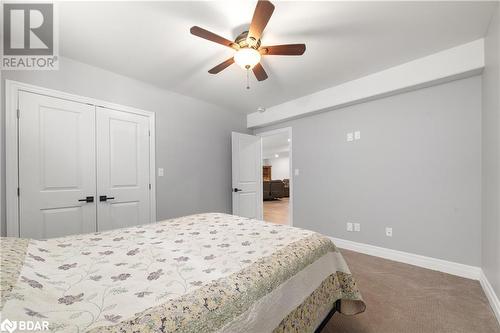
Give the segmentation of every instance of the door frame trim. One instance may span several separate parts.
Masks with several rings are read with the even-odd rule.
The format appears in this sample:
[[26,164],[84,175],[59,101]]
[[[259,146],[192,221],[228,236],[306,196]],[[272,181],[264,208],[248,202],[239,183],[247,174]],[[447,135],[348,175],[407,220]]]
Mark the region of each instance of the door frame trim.
[[[293,151],[292,147],[293,143],[292,132],[292,127],[283,127],[285,128],[280,128],[262,132],[255,133],[256,136],[260,136],[262,138],[274,135],[283,133],[287,133],[290,140],[289,145],[289,221],[288,225],[293,227],[293,180],[294,176],[293,169],[293,160],[292,151]],[[261,163],[261,170],[263,165],[263,157]],[[263,201],[262,204],[263,207]]]
[[150,134],[149,149],[150,162],[149,181],[151,185],[150,196],[150,222],[156,222],[156,188],[155,143],[156,139],[155,130],[155,120],[156,116],[155,112],[149,111],[104,101],[98,99],[77,95],[11,80],[5,80],[5,96],[6,100],[5,117],[5,126],[6,132],[5,143],[6,205],[6,235],[10,237],[20,237],[19,204],[19,198],[17,193],[17,189],[19,185],[19,176],[18,153],[19,149],[18,140],[18,123],[17,112],[19,103],[18,96],[18,91],[23,91],[67,100],[102,107],[119,111],[142,115],[148,117]]

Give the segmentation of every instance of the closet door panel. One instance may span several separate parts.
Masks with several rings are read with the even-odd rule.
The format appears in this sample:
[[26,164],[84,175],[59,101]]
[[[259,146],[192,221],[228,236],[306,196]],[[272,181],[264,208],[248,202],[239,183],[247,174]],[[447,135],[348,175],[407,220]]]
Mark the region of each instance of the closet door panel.
[[[96,231],[96,217],[95,126],[95,106],[27,92],[19,92],[19,169],[20,205],[20,237],[40,239]],[[87,196],[93,200],[87,200]]]
[[150,222],[149,163],[149,119],[144,116],[123,112],[102,107],[97,107],[96,111],[97,131],[97,182],[99,200],[97,210],[99,231],[142,224]]

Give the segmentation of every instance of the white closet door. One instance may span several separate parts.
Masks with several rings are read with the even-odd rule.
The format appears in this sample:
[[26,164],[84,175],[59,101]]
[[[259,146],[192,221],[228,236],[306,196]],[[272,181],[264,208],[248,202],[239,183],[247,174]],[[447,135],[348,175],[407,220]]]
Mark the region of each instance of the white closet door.
[[98,227],[99,231],[142,224],[150,222],[149,158],[149,119],[144,116],[109,109],[97,106],[96,111],[97,135],[97,192],[98,198],[97,213]]
[[19,142],[20,236],[39,239],[82,233],[96,231],[96,212],[95,133],[95,106],[26,92],[19,92]]

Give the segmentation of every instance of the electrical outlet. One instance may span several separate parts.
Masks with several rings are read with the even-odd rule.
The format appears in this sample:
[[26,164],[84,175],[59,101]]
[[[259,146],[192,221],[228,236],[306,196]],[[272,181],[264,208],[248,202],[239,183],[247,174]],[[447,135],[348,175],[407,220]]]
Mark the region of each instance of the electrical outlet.
[[354,134],[354,139],[356,140],[360,140],[361,136],[360,131],[355,131]]
[[385,228],[386,236],[388,237],[392,237],[393,233],[392,227],[387,227]]
[[354,223],[354,231],[356,232],[360,232],[360,223]]
[[347,231],[352,232],[353,230],[353,223],[347,223]]
[[158,175],[159,177],[163,177],[164,175],[164,169],[163,168],[159,168],[158,171]]
[[348,132],[350,133],[347,133],[346,139],[349,143],[350,142],[354,140],[354,136],[352,132]]

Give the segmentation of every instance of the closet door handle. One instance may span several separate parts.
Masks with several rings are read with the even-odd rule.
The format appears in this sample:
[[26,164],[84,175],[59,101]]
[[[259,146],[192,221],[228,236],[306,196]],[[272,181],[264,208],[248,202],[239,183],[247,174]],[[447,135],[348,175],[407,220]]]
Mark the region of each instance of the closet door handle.
[[84,199],[80,199],[77,201],[82,202],[90,203],[94,202],[94,197],[92,196],[88,196]]
[[114,197],[107,197],[107,195],[101,195],[99,198],[101,202],[104,202],[108,200],[112,200],[116,198]]

